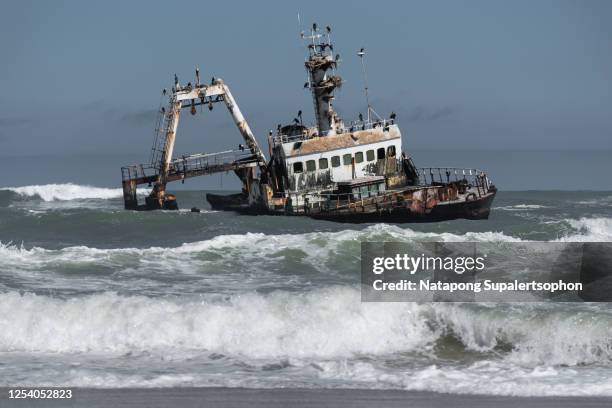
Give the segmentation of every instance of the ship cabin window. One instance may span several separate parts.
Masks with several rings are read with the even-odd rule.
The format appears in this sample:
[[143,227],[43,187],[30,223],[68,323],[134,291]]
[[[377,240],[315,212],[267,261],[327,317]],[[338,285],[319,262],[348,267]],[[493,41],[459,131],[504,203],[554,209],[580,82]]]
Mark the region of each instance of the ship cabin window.
[[366,160],[369,162],[374,161],[375,157],[374,150],[368,150],[366,153]]
[[293,173],[295,174],[302,173],[303,171],[303,163],[301,162],[297,162],[293,163]]
[[396,152],[395,151],[395,147],[396,146],[392,145],[388,147],[387,152],[387,157],[395,157]]
[[381,160],[385,158],[385,151],[384,147],[382,147],[377,150],[377,160]]
[[385,189],[385,183],[379,183],[377,184],[372,184],[359,187],[353,187],[351,191],[353,198],[357,200],[359,199],[378,196],[380,194],[384,193]]
[[319,161],[319,168],[320,170],[327,169],[328,167],[328,159],[326,158],[320,158]]
[[316,165],[315,160],[310,160],[306,161],[306,170],[309,171],[315,171],[316,169]]
[[359,163],[363,162],[364,157],[363,156],[363,152],[356,152],[355,155],[355,163]]
[[347,154],[343,155],[343,164],[346,165],[350,165],[352,161],[352,155],[350,154]]
[[338,156],[333,156],[331,159],[332,168],[333,167],[339,167],[340,165],[340,157]]

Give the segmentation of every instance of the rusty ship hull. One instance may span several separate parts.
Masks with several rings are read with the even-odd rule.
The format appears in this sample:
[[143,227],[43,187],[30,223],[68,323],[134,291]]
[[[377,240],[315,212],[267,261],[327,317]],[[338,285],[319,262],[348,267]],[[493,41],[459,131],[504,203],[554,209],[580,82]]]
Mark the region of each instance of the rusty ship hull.
[[409,204],[403,201],[397,202],[397,195],[381,196],[379,200],[374,203],[347,205],[346,207],[332,210],[316,209],[300,212],[296,212],[285,210],[273,210],[266,208],[249,205],[244,194],[222,195],[208,193],[206,197],[213,210],[232,211],[244,215],[269,215],[292,216],[306,216],[315,219],[344,223],[417,223],[438,222],[457,219],[482,220],[488,219],[492,203],[495,197],[495,191],[469,202],[443,202],[435,204],[432,208],[427,208],[423,211],[414,211]]

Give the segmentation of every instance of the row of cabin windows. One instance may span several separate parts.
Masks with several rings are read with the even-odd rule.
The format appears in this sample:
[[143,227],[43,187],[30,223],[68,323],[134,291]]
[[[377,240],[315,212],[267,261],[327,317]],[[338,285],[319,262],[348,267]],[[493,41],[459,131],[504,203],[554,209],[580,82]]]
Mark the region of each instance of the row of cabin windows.
[[[304,166],[303,162],[295,162],[293,165],[293,173],[302,173],[304,170]],[[341,166],[341,160],[340,156],[331,156],[331,166],[334,168]],[[328,158],[319,158],[319,170],[323,170],[329,167]],[[315,160],[308,160],[306,163],[306,171],[316,171],[316,164]],[[375,150],[367,150],[365,158],[367,162],[371,162],[375,160]],[[347,165],[351,165],[353,157],[351,154],[346,154],[342,156],[342,164]],[[364,162],[364,156],[363,152],[355,152],[354,159],[356,164]],[[381,160],[385,158],[385,148],[382,147],[376,150],[376,159]],[[395,157],[395,146],[392,145],[387,148],[386,155],[388,157]]]
[[360,199],[364,198],[373,197],[385,192],[385,183],[379,183],[377,184],[372,184],[364,186],[352,188],[352,195],[354,199]]

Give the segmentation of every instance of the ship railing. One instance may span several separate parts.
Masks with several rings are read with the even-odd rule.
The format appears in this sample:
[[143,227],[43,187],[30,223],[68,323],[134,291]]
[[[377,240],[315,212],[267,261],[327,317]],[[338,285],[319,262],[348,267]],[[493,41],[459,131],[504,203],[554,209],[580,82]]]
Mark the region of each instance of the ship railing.
[[282,134],[278,134],[272,137],[273,141],[275,145],[287,143],[292,142],[296,142],[305,140],[309,139],[313,136],[312,135],[308,133],[303,133],[299,134],[289,135]]
[[485,194],[489,191],[491,184],[485,172],[481,170],[472,168],[438,167],[417,168],[417,172],[419,179],[419,184],[424,185],[436,185],[443,184],[458,183],[465,186],[466,190],[475,190],[479,197]]
[[158,174],[158,168],[148,165],[130,165],[121,167],[122,177],[122,181],[134,180],[141,179],[149,178]]
[[255,163],[259,160],[248,150],[230,150],[213,153],[201,153],[189,155],[184,155],[173,160],[170,164],[170,172],[186,174],[190,172],[210,169],[211,170],[226,166],[233,164],[248,163]]
[[379,120],[358,120],[350,122],[347,124],[345,124],[345,131],[349,132],[372,129],[381,127],[386,128],[391,125],[395,124],[395,119],[381,119]]
[[[169,167],[169,174],[180,173],[217,167],[230,164],[249,164],[257,161],[257,158],[248,150],[228,150],[226,151],[211,153],[201,153],[189,155],[183,155],[171,161]],[[130,180],[138,180],[152,177],[159,174],[159,168],[151,165],[134,165],[124,166],[121,168],[123,181]]]
[[392,205],[396,199],[396,195],[401,191],[392,189],[382,191],[375,193],[362,194],[358,193],[327,193],[321,192],[301,193],[293,192],[276,194],[275,197],[287,198],[287,209],[295,213],[308,213],[331,212],[346,209],[362,209],[368,206],[385,205]]
[[[339,129],[337,133],[346,133],[377,128],[389,128],[387,127],[396,123],[393,119],[382,119],[380,120],[373,120],[353,121],[345,124],[343,129]],[[315,137],[310,131],[298,134],[291,135],[277,134],[272,137],[272,140],[275,145],[293,142],[303,141]]]

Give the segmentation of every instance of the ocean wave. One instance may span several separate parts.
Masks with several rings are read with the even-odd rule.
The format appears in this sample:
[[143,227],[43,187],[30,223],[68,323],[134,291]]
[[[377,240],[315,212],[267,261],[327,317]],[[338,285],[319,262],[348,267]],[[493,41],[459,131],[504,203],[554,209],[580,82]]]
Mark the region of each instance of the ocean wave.
[[497,207],[493,207],[493,210],[518,211],[525,210],[529,210],[546,209],[551,208],[550,206],[531,204],[516,204],[518,205],[505,206]]
[[64,201],[88,199],[112,199],[122,197],[123,193],[121,188],[105,188],[86,185],[79,185],[71,183],[57,184],[34,185],[15,187],[6,187],[0,188],[0,190],[10,191],[23,197],[36,198],[40,199],[46,202],[57,201]]
[[[146,259],[151,263],[157,261],[162,263],[166,260],[192,262],[191,256],[197,256],[208,251],[213,251],[223,258],[227,257],[251,259],[261,259],[261,254],[265,253],[272,257],[284,250],[297,250],[313,258],[313,263],[320,263],[333,256],[340,250],[354,251],[362,241],[389,241],[415,244],[432,241],[455,242],[526,242],[519,238],[496,231],[470,232],[462,234],[448,233],[424,232],[387,224],[375,224],[362,229],[350,229],[334,232],[314,232],[299,234],[274,234],[254,233],[219,235],[211,239],[186,243],[173,247],[128,248],[102,249],[85,246],[76,246],[53,250],[36,247],[28,248],[10,243],[0,243],[0,252],[5,262],[21,270],[32,262],[38,268],[47,263],[62,264],[60,263],[111,262],[119,256],[122,260],[127,256],[137,259]],[[567,219],[555,222],[567,225],[563,234],[553,241],[612,241],[612,218],[599,217],[595,218]]]
[[506,361],[522,367],[551,366],[612,365],[612,313],[605,309],[555,309],[539,305],[524,305],[508,307],[473,304],[463,305],[400,303],[361,303],[358,288],[337,286],[300,293],[281,291],[264,294],[251,292],[230,296],[206,295],[186,297],[152,298],[141,296],[121,296],[110,292],[64,299],[27,293],[7,292],[0,295],[0,351],[50,352],[69,353],[79,352],[122,353],[164,349],[175,350],[200,350],[255,359],[264,358],[348,358],[358,355],[386,355],[405,352],[433,353],[449,335],[455,337],[465,349],[480,353],[498,353]]
[[189,300],[150,298],[139,296],[124,297],[109,293],[61,300],[56,298],[11,292],[0,295],[0,351],[28,351],[69,353],[78,352],[116,353],[160,349],[197,349],[252,358],[287,356],[297,358],[350,356],[355,353],[369,353],[376,354],[420,348],[426,343],[434,340],[423,320],[411,319],[411,313],[416,306],[392,307],[382,304],[363,307],[356,289],[321,289],[307,294],[280,292],[264,295],[253,293],[220,299],[213,297]]
[[[388,224],[377,224],[355,230],[350,229],[334,232],[314,232],[299,234],[274,234],[254,233],[219,235],[211,239],[187,243],[174,247],[123,248],[103,249],[85,246],[73,246],[60,249],[30,248],[10,243],[0,243],[0,254],[3,260],[2,270],[20,273],[23,282],[30,278],[32,285],[42,284],[41,278],[47,278],[49,273],[56,273],[62,276],[66,269],[76,277],[81,272],[87,275],[96,271],[100,273],[97,280],[82,282],[64,282],[69,284],[106,285],[112,277],[114,285],[116,276],[126,279],[173,275],[225,276],[228,284],[249,278],[255,280],[250,283],[274,279],[280,282],[290,274],[291,263],[303,272],[295,278],[305,282],[310,278],[304,274],[304,268],[329,276],[356,271],[350,266],[359,261],[360,243],[367,241],[382,242],[386,241],[406,243],[416,251],[421,250],[421,243],[432,241],[459,242],[526,242],[518,238],[499,232],[468,232],[464,234],[423,232]],[[561,231],[554,242],[612,242],[612,218],[582,218],[559,221]],[[214,282],[226,287],[223,281],[218,279]]]
[[[422,232],[387,224],[377,224],[358,230],[351,229],[334,232],[314,232],[299,234],[274,234],[254,233],[219,235],[211,239],[186,243],[176,247],[127,248],[102,249],[85,246],[75,246],[54,250],[37,247],[27,248],[23,246],[10,243],[0,243],[0,255],[4,258],[2,269],[43,271],[50,267],[73,266],[105,266],[120,267],[122,262],[129,260],[140,262],[147,268],[187,272],[195,266],[228,263],[235,266],[238,262],[251,271],[266,260],[273,261],[293,254],[303,259],[316,269],[327,270],[326,263],[336,259],[358,261],[360,243],[364,241],[392,241],[409,243],[418,248],[418,243],[431,241],[504,242],[522,241],[520,239],[497,232],[470,232],[463,234]],[[139,266],[130,263],[130,267]],[[262,252],[268,256],[262,257]]]
[[559,238],[557,241],[580,242],[612,242],[612,218],[604,217],[596,217],[590,218],[585,217],[577,219],[565,219],[559,222],[569,225],[570,229],[565,236]]
[[605,369],[594,369],[584,372],[572,367],[563,367],[541,366],[532,368],[510,365],[503,361],[481,361],[465,367],[454,367],[434,364],[424,368],[403,370],[402,372],[390,372],[369,362],[329,362],[321,364],[324,370],[320,375],[325,379],[331,381],[357,381],[358,386],[364,388],[403,389],[413,391],[425,391],[456,394],[496,395],[530,397],[549,396],[612,396],[612,373]]
[[[31,379],[25,384],[35,387],[135,388],[202,387],[236,387],[256,389],[269,388],[352,389],[395,389],[456,394],[520,396],[526,397],[549,396],[612,396],[612,372],[604,369],[578,369],[570,367],[547,367],[525,368],[492,361],[481,362],[462,367],[431,365],[425,367],[390,370],[380,367],[374,362],[351,360],[328,360],[310,364],[294,362],[290,367],[292,372],[268,376],[260,372],[245,373],[234,370],[222,374],[201,370],[182,372],[150,373],[143,367],[134,372],[122,370],[102,370],[71,365],[64,370],[56,368],[38,368],[39,376],[35,377],[30,373],[23,373],[20,377]],[[15,386],[9,382],[5,386]]]
[[592,199],[584,200],[573,201],[573,203],[581,205],[592,206],[604,206],[604,207],[612,205],[612,196],[606,196],[597,198]]

